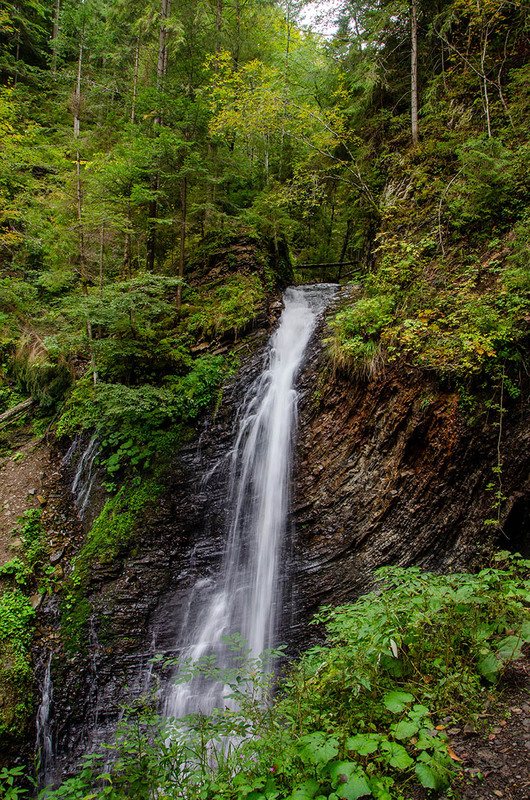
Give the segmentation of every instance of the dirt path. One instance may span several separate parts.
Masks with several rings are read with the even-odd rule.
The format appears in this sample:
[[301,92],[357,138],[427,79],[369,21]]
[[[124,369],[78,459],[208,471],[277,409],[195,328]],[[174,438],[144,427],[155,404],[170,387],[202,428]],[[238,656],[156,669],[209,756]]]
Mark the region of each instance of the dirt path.
[[493,703],[480,717],[478,726],[466,726],[462,729],[449,729],[451,748],[461,759],[462,775],[454,787],[455,797],[464,800],[529,800],[530,796],[530,655],[524,657],[511,665],[505,677],[505,688],[499,701]]
[[42,439],[33,438],[20,443],[19,447],[8,457],[0,460],[0,565],[13,558],[14,551],[13,545],[17,546],[17,538],[13,536],[13,530],[16,526],[18,517],[29,509],[41,507],[46,501],[43,492],[43,482],[53,469],[49,448]]

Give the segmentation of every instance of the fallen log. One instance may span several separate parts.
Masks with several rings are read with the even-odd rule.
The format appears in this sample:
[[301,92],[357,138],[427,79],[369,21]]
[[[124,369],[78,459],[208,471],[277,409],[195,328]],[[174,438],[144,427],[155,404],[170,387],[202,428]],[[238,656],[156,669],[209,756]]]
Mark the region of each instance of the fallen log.
[[0,425],[5,422],[18,415],[33,405],[34,401],[32,397],[16,405],[0,414]]

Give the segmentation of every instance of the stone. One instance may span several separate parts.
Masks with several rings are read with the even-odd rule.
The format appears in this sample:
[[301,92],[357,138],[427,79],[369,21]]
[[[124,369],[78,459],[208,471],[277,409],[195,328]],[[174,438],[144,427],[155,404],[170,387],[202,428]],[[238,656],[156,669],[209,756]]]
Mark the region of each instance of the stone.
[[41,606],[43,599],[44,595],[42,594],[33,594],[35,595],[31,595],[29,599],[33,609],[37,610]]
[[65,551],[64,547],[58,548],[60,549],[55,550],[50,554],[49,559],[51,564],[55,564],[60,561],[63,556]]

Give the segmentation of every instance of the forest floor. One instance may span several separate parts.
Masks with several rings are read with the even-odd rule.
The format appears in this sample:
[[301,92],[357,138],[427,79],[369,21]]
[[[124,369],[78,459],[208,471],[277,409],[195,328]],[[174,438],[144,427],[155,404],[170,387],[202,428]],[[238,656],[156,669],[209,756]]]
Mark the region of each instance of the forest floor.
[[11,452],[0,459],[0,565],[12,559],[20,541],[13,534],[18,518],[29,509],[42,507],[46,502],[43,492],[43,482],[52,468],[50,449],[42,437],[36,438],[26,431],[20,430],[11,442]]
[[[496,699],[491,698],[477,722],[448,728],[449,743],[455,757],[462,760],[456,762],[460,773],[449,792],[438,800],[529,800],[530,796],[530,651],[525,656],[510,665],[504,677],[502,690]],[[431,793],[421,789],[419,793],[414,795],[415,800],[431,797]]]

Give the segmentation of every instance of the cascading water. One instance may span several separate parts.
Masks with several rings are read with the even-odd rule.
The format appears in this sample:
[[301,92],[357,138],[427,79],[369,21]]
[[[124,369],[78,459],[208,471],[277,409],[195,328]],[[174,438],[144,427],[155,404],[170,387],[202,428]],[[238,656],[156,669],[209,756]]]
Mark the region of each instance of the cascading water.
[[[97,477],[96,460],[99,450],[99,442],[96,436],[93,436],[84,450],[78,457],[72,482],[71,489],[73,496],[76,509],[80,518],[83,518],[89,506],[93,487]],[[73,461],[75,464],[75,457],[79,450],[80,440],[76,438],[63,459],[63,466],[70,467]]]
[[39,756],[40,764],[39,775],[41,787],[49,784],[53,778],[53,768],[54,758],[52,738],[50,727],[50,709],[53,693],[53,687],[51,677],[51,669],[53,652],[50,652],[47,663],[43,679],[41,691],[41,701],[37,712],[36,721],[36,750]]
[[[230,455],[230,526],[219,576],[216,581],[199,580],[193,589],[178,645],[182,660],[193,663],[205,655],[215,655],[219,666],[229,666],[229,652],[225,636],[240,633],[254,659],[273,645],[281,590],[279,563],[287,517],[292,443],[297,399],[294,382],[317,319],[335,291],[335,286],[321,285],[288,289],[284,296],[284,307],[279,326],[272,338],[268,365],[249,392],[241,417],[234,447]],[[166,716],[181,717],[194,712],[208,713],[222,700],[223,686],[196,676],[191,682],[172,687],[165,703]]]

